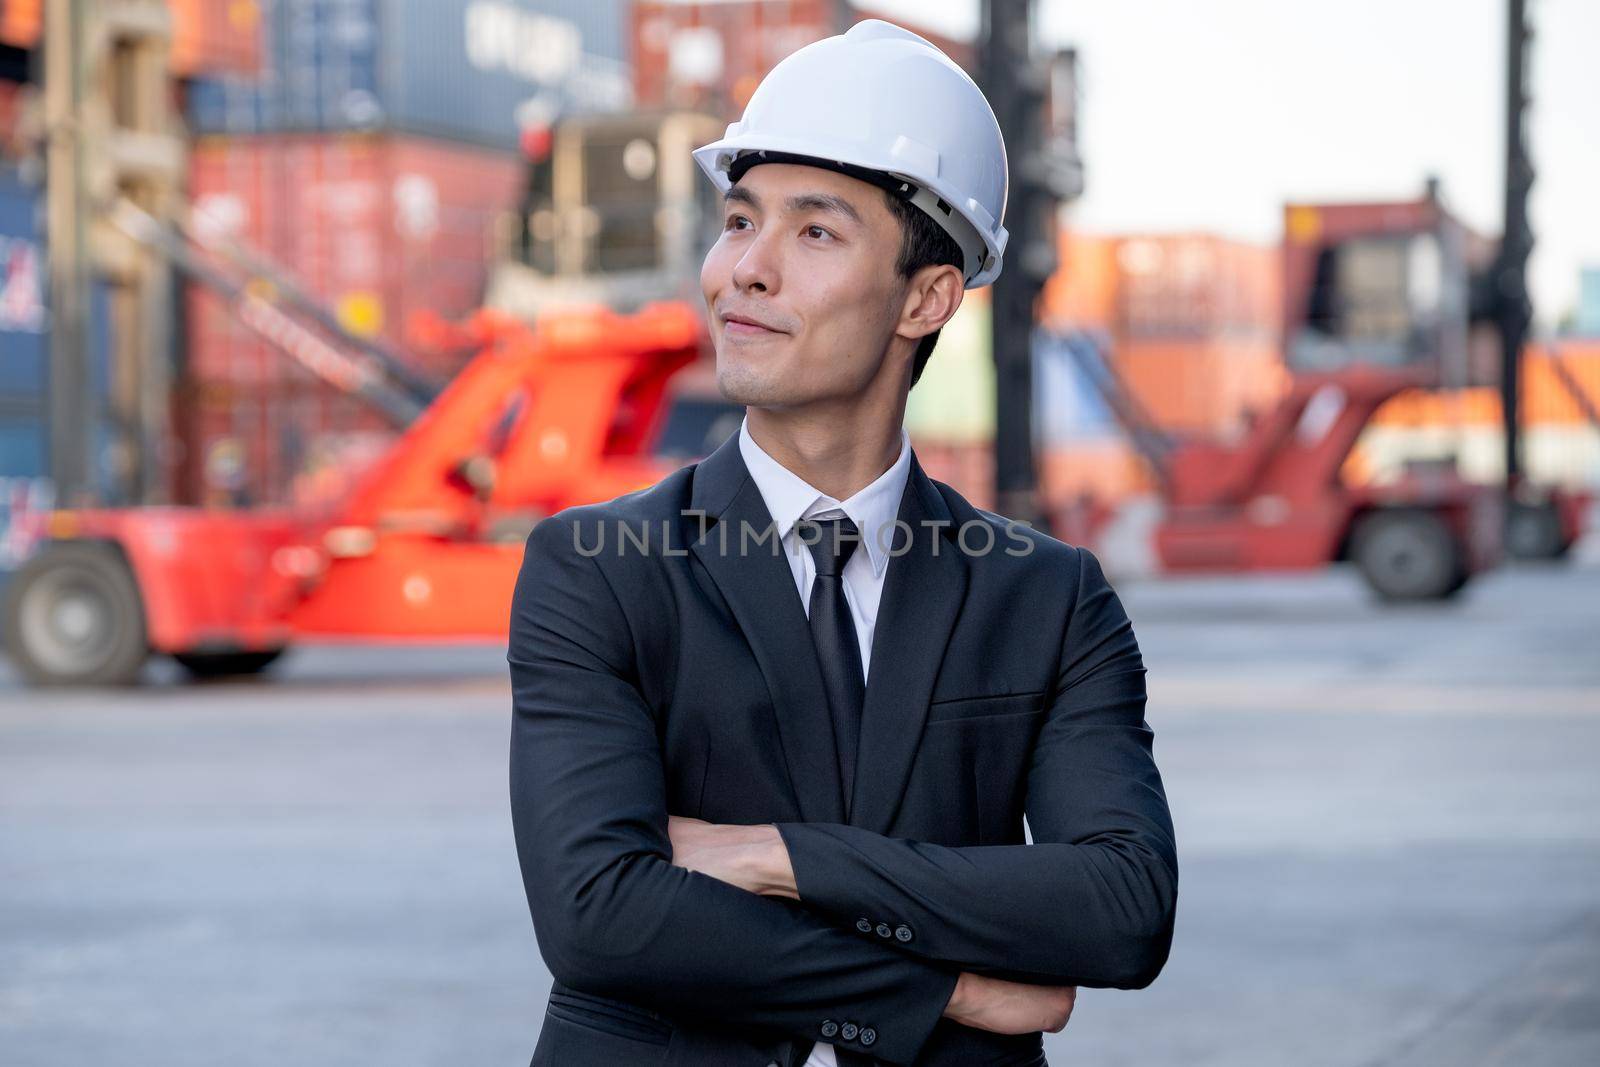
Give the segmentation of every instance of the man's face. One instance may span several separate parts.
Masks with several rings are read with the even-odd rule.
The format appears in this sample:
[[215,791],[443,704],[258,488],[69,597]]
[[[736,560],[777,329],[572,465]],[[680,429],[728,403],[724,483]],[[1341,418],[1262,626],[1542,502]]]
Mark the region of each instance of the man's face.
[[827,169],[771,162],[751,167],[725,198],[722,233],[704,261],[701,277],[717,359],[718,386],[726,398],[741,404],[781,408],[860,393],[882,369],[905,291],[895,266],[901,243],[901,227],[876,186]]

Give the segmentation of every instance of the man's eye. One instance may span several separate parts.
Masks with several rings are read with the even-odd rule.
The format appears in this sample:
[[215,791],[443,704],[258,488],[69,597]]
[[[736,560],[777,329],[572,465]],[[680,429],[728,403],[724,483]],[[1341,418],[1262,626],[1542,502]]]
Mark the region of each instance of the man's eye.
[[814,230],[815,235],[821,237],[832,237],[831,233],[823,228],[813,224],[806,228],[807,235],[811,235]]
[[732,215],[725,222],[724,230],[736,228],[735,224],[739,221],[749,221],[745,216],[739,215]]

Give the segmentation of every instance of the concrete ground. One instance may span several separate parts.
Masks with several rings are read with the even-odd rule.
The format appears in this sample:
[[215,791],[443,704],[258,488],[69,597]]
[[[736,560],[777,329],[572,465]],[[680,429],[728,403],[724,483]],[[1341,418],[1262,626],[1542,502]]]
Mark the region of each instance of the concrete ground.
[[[1600,563],[1591,552],[1572,567],[1520,566],[1477,582],[1455,605],[1385,609],[1372,603],[1353,575],[1119,584],[1150,668],[1150,720],[1177,827],[1182,862],[1177,936],[1167,969],[1147,991],[1082,990],[1071,1025],[1046,1041],[1053,1065],[1583,1065],[1600,1062]],[[180,686],[171,663],[152,664],[145,689],[118,693],[26,691],[0,666],[0,1064],[30,1065],[523,1065],[533,1051],[548,983],[526,912],[507,811],[509,697],[501,649],[299,649],[264,683]]]

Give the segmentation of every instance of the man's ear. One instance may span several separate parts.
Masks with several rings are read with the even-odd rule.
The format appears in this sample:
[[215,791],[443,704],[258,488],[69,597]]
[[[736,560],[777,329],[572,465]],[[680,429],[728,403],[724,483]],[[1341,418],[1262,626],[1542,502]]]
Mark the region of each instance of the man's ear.
[[923,266],[908,280],[899,320],[896,325],[896,334],[914,342],[942,327],[954,314],[961,304],[964,294],[963,276],[957,267],[949,264]]

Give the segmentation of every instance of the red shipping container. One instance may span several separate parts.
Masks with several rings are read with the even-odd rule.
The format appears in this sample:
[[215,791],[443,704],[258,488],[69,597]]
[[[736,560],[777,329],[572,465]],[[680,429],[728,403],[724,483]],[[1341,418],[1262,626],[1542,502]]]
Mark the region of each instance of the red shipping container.
[[306,506],[333,503],[397,436],[397,432],[358,400],[313,382],[283,383],[265,387],[238,386],[228,383],[190,381],[179,386],[173,406],[173,437],[179,444],[172,498],[181,503],[222,507],[296,504]]
[[1086,496],[1107,502],[1116,502],[1137,494],[1155,491],[1155,483],[1150,469],[1123,434],[1101,438],[1084,438],[1067,445],[1046,448],[1039,456],[1039,482],[1041,495],[1052,512],[1066,507],[1075,499]]
[[831,0],[795,0],[791,2],[673,3],[644,0],[633,5],[633,57],[636,101],[641,105],[702,108],[728,114],[738,113],[761,77],[786,55],[831,33],[833,13]]
[[[423,369],[443,378],[458,370],[462,354],[441,355],[405,349],[404,326],[409,313],[426,307],[453,318],[478,308],[485,288],[496,223],[515,204],[523,177],[522,161],[498,153],[416,137],[322,134],[203,140],[191,152],[191,194],[198,226],[231,238],[280,266],[306,290],[320,298],[355,333],[384,336]],[[326,499],[364,457],[393,436],[385,421],[361,401],[328,385],[242,325],[215,293],[193,284],[187,295],[187,374],[175,401],[174,431],[185,453],[173,498],[185,502],[278,504]]]
[[[383,336],[403,349],[407,315],[424,307],[453,318],[478,308],[485,290],[496,224],[515,205],[524,173],[520,159],[480,149],[414,137],[349,134],[305,134],[205,140],[191,154],[191,196],[198,224],[238,241],[268,258],[328,305],[354,333]],[[263,385],[307,374],[246,329],[209,293],[194,287],[189,306],[190,368],[196,378]],[[459,369],[425,353],[412,353],[417,366],[443,375]]]
[[42,120],[42,100],[37,86],[33,84],[0,80],[0,159],[8,163],[15,163],[32,155],[36,149],[34,142],[43,132],[38,128]]
[[[732,117],[739,114],[764,75],[789,54],[808,44],[836,33],[834,0],[742,0],[683,3],[641,0],[633,5],[633,59],[635,99],[639,105],[701,108]],[[949,39],[897,18],[891,20],[930,40],[970,73],[975,73],[973,45]],[[850,9],[849,16],[856,21],[881,16],[866,10]]]
[[1278,247],[1236,241],[1210,234],[1111,236],[1080,233],[1063,228],[1058,235],[1059,268],[1043,288],[1041,313],[1045,321],[1058,325],[1102,329],[1122,340],[1256,340],[1278,337],[1282,311],[1282,258]]
[[1106,236],[1080,233],[1063,227],[1057,233],[1058,269],[1045,283],[1040,300],[1040,315],[1043,322],[1061,328],[1093,329],[1111,331],[1116,317],[1119,281],[1117,239]]
[[949,441],[918,435],[911,439],[919,462],[928,476],[955,488],[977,507],[990,509],[994,507],[994,464],[993,445],[989,442]]
[[1117,339],[1111,360],[1125,385],[1159,427],[1181,433],[1228,434],[1242,430],[1250,412],[1265,409],[1281,395],[1287,376],[1274,338],[1264,337],[1250,339],[1156,340]]
[[1117,243],[1117,300],[1113,330],[1124,337],[1201,339],[1223,335],[1259,337],[1278,336],[1281,311],[1281,255],[1275,247],[1240,242],[1209,234],[1179,234],[1125,237]]

